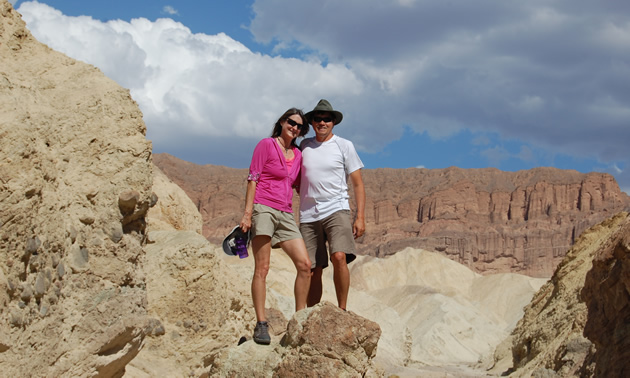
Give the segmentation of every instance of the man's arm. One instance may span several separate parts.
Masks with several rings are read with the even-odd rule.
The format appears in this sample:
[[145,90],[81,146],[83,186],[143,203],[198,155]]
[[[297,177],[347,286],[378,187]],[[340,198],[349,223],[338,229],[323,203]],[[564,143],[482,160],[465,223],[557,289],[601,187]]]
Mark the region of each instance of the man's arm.
[[353,225],[353,234],[355,239],[362,236],[365,231],[365,202],[366,198],[364,185],[360,168],[350,174],[350,178],[353,186],[356,204],[356,218]]

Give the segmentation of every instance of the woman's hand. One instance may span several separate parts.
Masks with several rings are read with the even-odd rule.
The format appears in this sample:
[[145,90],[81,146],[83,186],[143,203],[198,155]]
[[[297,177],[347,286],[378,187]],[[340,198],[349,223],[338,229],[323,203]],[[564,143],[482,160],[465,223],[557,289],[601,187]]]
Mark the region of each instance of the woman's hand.
[[240,222],[240,227],[243,232],[247,232],[250,230],[251,226],[252,214],[246,212],[243,216]]

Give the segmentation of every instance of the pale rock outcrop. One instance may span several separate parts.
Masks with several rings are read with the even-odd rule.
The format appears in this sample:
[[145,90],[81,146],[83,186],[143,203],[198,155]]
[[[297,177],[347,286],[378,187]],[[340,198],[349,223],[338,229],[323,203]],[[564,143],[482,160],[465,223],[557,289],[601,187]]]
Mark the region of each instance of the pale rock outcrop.
[[147,220],[148,228],[152,230],[171,230],[192,231],[202,234],[202,229],[203,221],[200,213],[190,199],[183,190],[169,179],[155,164],[153,167],[153,192],[156,197],[157,203],[149,210]]
[[106,77],[96,68],[69,58],[37,42],[30,34],[20,16],[6,0],[0,0],[0,273],[0,317],[0,364],[3,376],[121,376],[126,365],[141,349],[148,322],[144,278],[138,271],[142,254],[146,214],[151,203],[151,144],[145,138],[145,128],[140,111],[128,92]]
[[[514,274],[498,274],[482,276],[440,254],[408,248],[386,258],[360,257],[351,266],[351,291],[349,299],[349,308],[361,315],[375,319],[381,327],[382,335],[379,344],[379,352],[374,361],[387,371],[395,375],[401,367],[418,368],[429,366],[447,366],[474,367],[481,370],[492,369],[492,356],[496,347],[512,330],[523,313],[522,309],[531,299],[536,290],[544,284],[545,280]],[[467,374],[465,368],[454,375]],[[334,288],[326,290],[334,296]],[[327,280],[333,281],[330,275]]]
[[241,337],[251,337],[255,323],[255,316],[249,293],[250,277],[243,277],[224,263],[227,257],[221,249],[208,243],[201,235],[193,231],[156,231],[150,230],[143,266],[146,277],[147,310],[153,321],[154,327],[145,341],[145,345],[136,358],[128,365],[125,377],[182,376],[201,376],[209,366],[208,356],[216,352],[237,344]]
[[[444,169],[364,169],[363,174],[367,194],[366,213],[366,234],[356,241],[360,254],[382,257],[390,255],[409,247],[439,252],[479,273],[519,273],[531,276],[549,278],[566,252],[584,230],[622,210],[630,208],[630,197],[621,191],[611,175],[600,173],[580,173],[576,171],[551,168],[539,168],[516,172],[503,172],[496,169],[461,169],[452,167]],[[204,220],[203,233],[211,242],[219,243],[224,234],[236,224],[242,215],[245,194],[247,170],[207,165],[203,166],[183,161],[167,154],[156,154],[154,160],[167,176],[184,189],[200,211]],[[295,195],[293,204],[296,210],[299,199]]]
[[[497,344],[507,337],[523,314],[522,308],[529,303],[533,295],[546,281],[516,274],[480,275],[440,254],[408,248],[394,255],[382,258],[360,256],[351,265],[351,283],[348,305],[349,311],[377,323],[381,330],[377,352],[373,360],[377,370],[384,371],[386,375],[456,377],[485,375],[488,368],[498,375],[511,366],[511,356],[493,366],[492,356]],[[267,278],[267,306],[280,309],[285,317],[291,319],[295,314],[293,294],[293,286],[296,272],[291,260],[282,250],[272,250],[270,272]],[[252,259],[225,258],[231,269],[242,277],[251,277],[253,266]],[[331,269],[325,269],[323,280],[324,288],[323,301],[336,302]],[[240,349],[234,353],[253,354],[256,349],[246,352]],[[264,358],[257,356],[256,363],[263,363]],[[278,342],[277,338],[272,335],[272,342]],[[285,326],[278,326],[282,331],[287,330]],[[273,332],[278,331],[273,323]]]
[[584,329],[584,335],[595,344],[596,350],[593,357],[595,362],[594,376],[603,377],[625,377],[630,376],[630,217],[626,216],[625,220],[617,232],[613,234],[603,247],[597,252],[593,261],[593,267],[587,274],[581,296],[587,307],[587,319]]
[[[607,287],[604,277],[609,273],[620,269],[611,269],[606,256],[623,255],[618,253],[626,249],[629,218],[627,213],[623,212],[585,231],[563,260],[550,280],[535,295],[512,334],[513,377],[529,377],[536,374],[556,373],[562,376],[594,376],[593,343],[583,335],[586,335],[599,343],[597,349],[607,343],[612,343],[608,336],[613,334],[613,329],[606,330],[605,324],[623,324],[620,329],[627,329],[627,312],[620,311],[625,305],[618,306],[619,298],[628,299],[627,289],[620,285],[621,291],[616,291],[615,287]],[[627,356],[623,360],[601,361],[612,363],[617,367],[626,366]],[[609,299],[613,310],[602,312],[602,303],[606,303]],[[607,282],[623,283],[625,278],[619,279],[613,277]],[[599,267],[592,270],[595,258]],[[606,368],[598,363],[597,368],[602,370]],[[599,276],[598,269],[605,274]]]

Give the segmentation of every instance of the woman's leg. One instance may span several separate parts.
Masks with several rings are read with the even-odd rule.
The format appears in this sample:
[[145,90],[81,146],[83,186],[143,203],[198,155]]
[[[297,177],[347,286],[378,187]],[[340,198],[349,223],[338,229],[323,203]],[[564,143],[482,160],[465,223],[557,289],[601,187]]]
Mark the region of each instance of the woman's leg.
[[296,268],[297,272],[294,288],[296,311],[306,308],[311,278],[311,263],[303,239],[298,238],[279,243],[280,246],[292,260]]
[[252,249],[255,261],[255,269],[252,281],[251,288],[252,297],[258,322],[267,320],[265,314],[266,291],[266,277],[269,270],[271,247],[271,239],[269,236],[261,235],[253,238],[252,243]]

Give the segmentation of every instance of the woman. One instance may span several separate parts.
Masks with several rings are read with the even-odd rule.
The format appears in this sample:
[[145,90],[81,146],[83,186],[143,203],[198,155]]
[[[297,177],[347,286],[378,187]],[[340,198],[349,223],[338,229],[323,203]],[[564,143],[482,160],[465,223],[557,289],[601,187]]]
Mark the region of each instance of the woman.
[[306,135],[309,126],[302,111],[292,107],[284,113],[275,124],[271,137],[260,141],[254,151],[248,177],[245,212],[240,223],[241,229],[246,232],[251,229],[251,241],[255,262],[255,269],[251,287],[252,295],[257,322],[254,332],[254,342],[261,344],[270,344],[271,339],[268,333],[265,312],[266,290],[266,279],[269,269],[271,248],[281,247],[288,255],[296,266],[297,272],[294,288],[294,292],[297,311],[305,308],[310,284],[311,264],[305,245],[292,213],[293,188],[300,176],[301,160],[301,153],[295,142],[296,137]]

